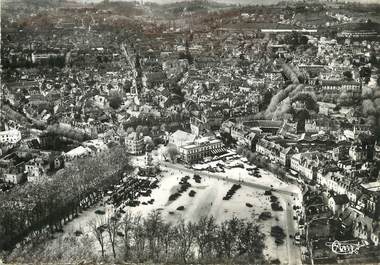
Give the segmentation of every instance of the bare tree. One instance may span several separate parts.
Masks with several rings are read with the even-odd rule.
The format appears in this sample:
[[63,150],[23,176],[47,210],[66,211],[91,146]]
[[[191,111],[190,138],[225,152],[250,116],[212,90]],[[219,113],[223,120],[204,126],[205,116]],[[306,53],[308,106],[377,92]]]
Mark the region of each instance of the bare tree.
[[156,210],[153,210],[144,221],[144,225],[147,239],[148,239],[150,254],[150,258],[155,259],[157,260],[161,249],[158,244],[159,240],[158,241],[161,232],[161,228],[163,223],[160,212]]
[[238,251],[239,255],[243,255],[247,257],[249,262],[262,262],[262,255],[263,255],[262,251],[265,246],[264,242],[265,234],[261,233],[258,226],[251,222],[241,222],[242,224],[238,236],[238,244],[239,242]]
[[204,259],[206,254],[211,255],[212,249],[212,245],[214,241],[216,232],[217,225],[216,225],[214,217],[209,217],[205,216],[200,218],[196,225],[196,229],[195,238],[198,248],[199,253],[198,258],[202,260]]
[[134,218],[131,212],[129,211],[127,211],[124,215],[124,219],[123,217],[122,223],[124,230],[124,244],[125,258],[128,259],[130,255],[130,253],[131,245],[130,247],[131,239],[132,235],[131,235],[134,225],[133,220],[134,222]]
[[[4,240],[11,247],[18,242],[22,243],[25,234],[29,234],[35,238],[46,231],[51,232],[62,229],[63,224],[76,217],[80,211],[89,207],[98,201],[104,194],[105,189],[119,182],[122,172],[129,170],[128,165],[128,157],[122,148],[118,147],[114,147],[108,152],[104,152],[94,157],[83,158],[73,162],[68,165],[53,178],[48,182],[27,183],[19,189],[15,189],[11,192],[6,194],[0,194],[0,227],[2,227],[0,234],[0,245]],[[101,235],[106,230],[103,228],[98,230],[92,229],[94,233]]]
[[134,226],[133,227],[133,233],[134,249],[134,253],[138,261],[141,262],[142,260],[145,249],[145,245],[146,235],[143,224],[143,219],[141,215],[136,215],[133,219]]
[[237,241],[236,239],[238,234],[239,228],[239,219],[236,217],[234,217],[229,220],[227,220],[221,224],[219,231],[219,236],[218,240],[220,240],[222,247],[223,253],[227,259],[230,259],[233,255],[233,253],[235,249],[235,245]]
[[194,242],[195,232],[195,226],[190,222],[186,224],[182,219],[176,226],[176,238],[178,245],[178,251],[179,255],[182,259],[182,261],[186,264],[191,255],[191,249]]
[[91,232],[95,237],[99,244],[101,248],[102,256],[103,260],[105,257],[105,234],[104,236],[105,228],[105,220],[102,220],[104,219],[98,217],[98,218],[91,220],[88,225],[90,227],[91,231]]
[[171,246],[174,241],[175,232],[171,224],[170,223],[162,224],[160,241],[163,245],[164,253],[164,258],[165,256],[164,262],[167,263],[168,259],[169,251]]
[[116,259],[116,253],[115,248],[117,244],[117,235],[119,227],[121,226],[119,222],[116,217],[112,216],[109,216],[107,219],[107,224],[106,229],[111,245],[114,258]]

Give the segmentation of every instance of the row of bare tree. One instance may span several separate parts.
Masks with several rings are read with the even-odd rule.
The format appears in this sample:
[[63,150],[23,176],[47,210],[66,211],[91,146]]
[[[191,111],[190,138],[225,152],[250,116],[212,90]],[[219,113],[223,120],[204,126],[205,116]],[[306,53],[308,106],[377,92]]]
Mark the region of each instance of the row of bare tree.
[[140,215],[133,215],[127,211],[123,216],[99,218],[90,222],[89,227],[101,249],[103,259],[108,251],[113,254],[115,259],[131,262],[177,263],[206,263],[229,262],[246,264],[251,263],[262,263],[264,259],[263,254],[265,235],[260,231],[260,227],[252,221],[240,219],[235,217],[218,224],[213,217],[202,217],[195,223],[190,222],[186,223],[182,220],[174,224],[168,223],[163,220],[159,211],[155,210],[145,218]]
[[80,159],[72,163],[66,168],[45,181],[33,183],[28,183],[19,186],[9,192],[0,195],[0,249],[11,250],[16,243],[28,243],[37,237],[41,234],[51,233],[62,229],[64,223],[76,217],[78,213],[96,203],[103,195],[106,190],[120,181],[123,172],[128,169],[129,162],[128,157],[120,147],[116,147],[95,157]]
[[281,65],[283,66],[282,67],[284,75],[294,84],[299,84],[300,82],[299,77],[292,66],[289,65],[285,63]]

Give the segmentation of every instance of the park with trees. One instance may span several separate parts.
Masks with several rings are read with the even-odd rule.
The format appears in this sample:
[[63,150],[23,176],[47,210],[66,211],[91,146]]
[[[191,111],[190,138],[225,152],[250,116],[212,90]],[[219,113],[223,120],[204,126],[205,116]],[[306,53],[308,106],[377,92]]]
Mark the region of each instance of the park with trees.
[[[154,210],[145,217],[128,211],[124,213],[107,216],[99,216],[88,224],[90,229],[88,235],[72,235],[68,243],[64,243],[67,247],[44,252],[39,258],[41,262],[59,261],[65,250],[72,251],[68,244],[78,245],[77,251],[81,253],[93,253],[81,256],[75,253],[77,261],[85,259],[89,262],[116,262],[180,264],[202,263],[200,264],[231,263],[239,264],[264,263],[263,250],[265,246],[264,242],[265,236],[261,231],[259,225],[253,221],[233,217],[222,222],[218,223],[214,217],[202,217],[196,222],[187,222],[180,220],[174,223],[166,222],[162,217],[159,211]],[[14,257],[14,261],[21,262],[28,262],[31,258],[24,254]]]
[[83,158],[73,162],[60,171],[51,178],[41,182],[29,183],[17,187],[10,192],[0,194],[0,248],[10,252],[16,245],[25,245],[31,242],[35,243],[46,240],[55,232],[62,231],[64,224],[77,217],[79,213],[97,203],[111,186],[117,184],[120,180],[131,168],[129,164],[129,158],[120,147],[116,147],[95,157]]

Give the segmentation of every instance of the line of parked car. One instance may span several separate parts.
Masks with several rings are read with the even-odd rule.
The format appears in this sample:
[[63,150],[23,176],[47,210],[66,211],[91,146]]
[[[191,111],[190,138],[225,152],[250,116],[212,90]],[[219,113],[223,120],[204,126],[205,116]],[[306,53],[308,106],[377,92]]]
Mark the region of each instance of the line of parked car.
[[158,181],[156,178],[142,177],[129,177],[123,179],[119,184],[114,186],[113,189],[107,191],[107,195],[110,197],[105,202],[109,204],[113,204],[116,208],[122,205],[125,206],[129,206],[133,207],[138,205],[141,203],[135,199],[139,198],[140,196],[149,197],[153,189],[158,187]]

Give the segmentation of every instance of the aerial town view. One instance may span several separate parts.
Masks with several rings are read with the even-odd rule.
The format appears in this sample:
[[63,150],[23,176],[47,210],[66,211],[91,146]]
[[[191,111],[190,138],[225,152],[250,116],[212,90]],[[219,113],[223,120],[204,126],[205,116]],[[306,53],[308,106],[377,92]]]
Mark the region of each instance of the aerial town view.
[[0,179],[0,264],[288,264],[380,264],[380,0],[150,0],[1,0]]

